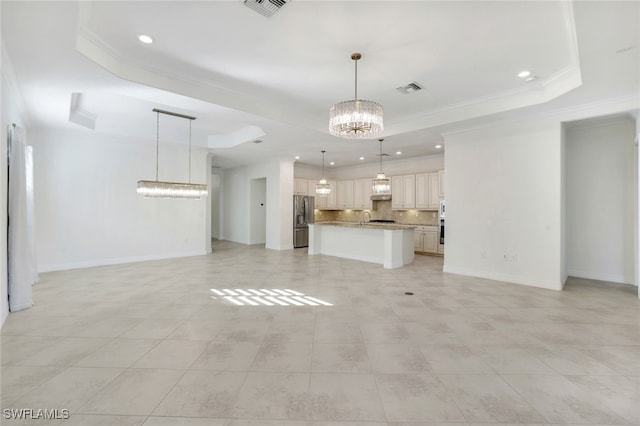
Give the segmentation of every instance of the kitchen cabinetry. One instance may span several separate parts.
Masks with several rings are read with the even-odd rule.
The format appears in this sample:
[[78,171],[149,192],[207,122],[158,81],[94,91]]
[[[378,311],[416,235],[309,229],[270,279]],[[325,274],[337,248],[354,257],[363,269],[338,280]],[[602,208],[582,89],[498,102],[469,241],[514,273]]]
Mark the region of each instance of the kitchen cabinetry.
[[294,195],[309,195],[308,192],[308,181],[307,179],[299,178],[294,178]]
[[358,210],[363,209],[372,209],[373,205],[371,199],[372,192],[373,180],[369,178],[362,179],[357,179],[353,181],[353,208]]
[[418,226],[414,231],[414,248],[416,252],[421,252],[437,254],[439,246],[438,231],[438,226]]
[[354,190],[353,180],[345,180],[343,181],[337,181],[336,188],[336,207],[339,209],[353,209],[353,200]]
[[414,208],[426,210],[438,210],[440,200],[444,199],[444,170],[418,174],[416,176],[416,204]]
[[416,208],[416,175],[412,174],[411,175],[391,176],[392,195],[392,209],[412,209]]
[[330,186],[330,191],[329,195],[322,197],[315,195],[315,209],[324,209],[328,210],[337,209],[336,196],[337,189],[335,180],[327,180],[327,182]]

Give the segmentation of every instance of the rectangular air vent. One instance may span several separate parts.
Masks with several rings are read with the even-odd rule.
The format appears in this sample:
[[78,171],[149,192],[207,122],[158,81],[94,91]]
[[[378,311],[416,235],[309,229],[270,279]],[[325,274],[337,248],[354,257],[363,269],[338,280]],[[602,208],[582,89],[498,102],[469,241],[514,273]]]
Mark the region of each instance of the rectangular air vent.
[[276,12],[290,0],[244,0],[244,4],[255,11],[266,17],[270,17]]
[[423,87],[419,84],[415,82],[414,82],[407,84],[407,85],[396,88],[396,90],[397,90],[404,94],[409,94],[422,90]]

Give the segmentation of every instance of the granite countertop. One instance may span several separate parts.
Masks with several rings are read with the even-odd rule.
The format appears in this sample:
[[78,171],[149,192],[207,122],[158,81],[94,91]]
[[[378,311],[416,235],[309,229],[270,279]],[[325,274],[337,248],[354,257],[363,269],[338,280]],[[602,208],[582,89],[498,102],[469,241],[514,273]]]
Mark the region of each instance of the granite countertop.
[[393,224],[391,223],[371,223],[367,222],[362,225],[358,222],[349,222],[330,221],[326,222],[316,222],[315,225],[329,226],[370,229],[391,230],[415,229],[416,225]]

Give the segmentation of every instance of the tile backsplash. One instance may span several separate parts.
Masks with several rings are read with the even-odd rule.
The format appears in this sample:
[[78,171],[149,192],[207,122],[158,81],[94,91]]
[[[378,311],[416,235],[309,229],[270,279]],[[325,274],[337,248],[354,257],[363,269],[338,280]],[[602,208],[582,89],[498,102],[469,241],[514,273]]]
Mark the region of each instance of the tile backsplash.
[[371,215],[371,219],[376,219],[393,220],[397,223],[402,224],[435,225],[439,224],[438,211],[408,210],[392,210],[391,205],[391,201],[373,201],[373,209],[369,210],[315,210],[315,222],[333,221],[358,222],[363,218],[364,211],[368,211]]

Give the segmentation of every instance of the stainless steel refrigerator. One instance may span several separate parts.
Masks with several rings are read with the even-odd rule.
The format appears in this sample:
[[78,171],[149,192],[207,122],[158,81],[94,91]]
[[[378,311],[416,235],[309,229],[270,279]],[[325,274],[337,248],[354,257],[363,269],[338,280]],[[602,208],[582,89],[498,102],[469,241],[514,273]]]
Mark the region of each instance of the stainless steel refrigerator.
[[293,218],[294,222],[293,237],[294,241],[293,242],[294,248],[308,247],[308,224],[314,223],[314,197],[298,195],[294,195],[293,204]]

